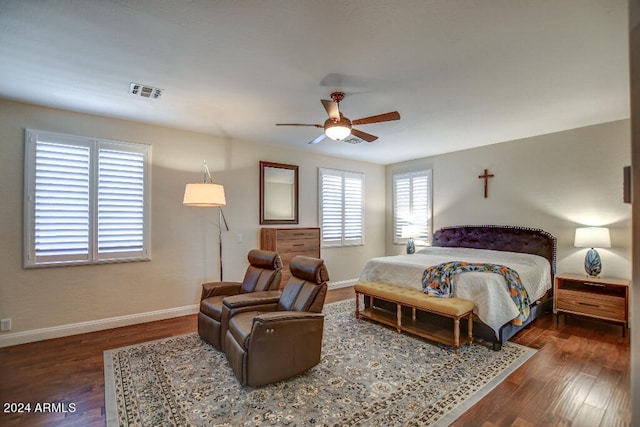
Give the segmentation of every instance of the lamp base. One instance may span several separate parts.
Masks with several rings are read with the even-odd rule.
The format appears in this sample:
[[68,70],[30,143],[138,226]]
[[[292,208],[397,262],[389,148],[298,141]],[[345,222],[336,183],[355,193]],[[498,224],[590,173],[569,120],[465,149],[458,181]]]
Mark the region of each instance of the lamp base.
[[415,252],[415,244],[413,239],[411,238],[409,238],[406,245],[406,253],[409,254],[414,254]]
[[592,248],[588,250],[586,255],[584,264],[585,270],[589,276],[595,277],[600,275],[602,268],[601,259],[598,252]]

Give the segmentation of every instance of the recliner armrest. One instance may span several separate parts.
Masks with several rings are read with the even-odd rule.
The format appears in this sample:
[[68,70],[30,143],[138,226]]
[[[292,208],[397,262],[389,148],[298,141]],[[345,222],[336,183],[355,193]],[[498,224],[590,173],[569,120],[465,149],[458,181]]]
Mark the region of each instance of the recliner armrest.
[[254,318],[254,323],[258,322],[264,323],[277,322],[298,319],[307,319],[320,318],[324,317],[324,313],[317,313],[297,311],[274,311],[276,312],[261,313]]
[[254,292],[227,297],[223,299],[223,304],[230,309],[249,306],[269,304],[277,304],[281,295],[281,291],[260,291],[258,292]]
[[240,293],[242,283],[236,282],[210,282],[202,284],[201,301],[207,298],[215,296],[226,295],[232,296]]

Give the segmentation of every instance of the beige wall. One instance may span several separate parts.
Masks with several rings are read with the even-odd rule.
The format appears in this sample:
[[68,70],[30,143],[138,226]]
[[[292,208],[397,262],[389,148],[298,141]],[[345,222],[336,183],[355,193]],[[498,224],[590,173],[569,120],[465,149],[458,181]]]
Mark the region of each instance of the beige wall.
[[[586,250],[573,247],[575,228],[582,225],[598,225],[610,227],[613,248],[599,250],[603,264],[602,275],[625,278],[631,278],[631,205],[623,203],[622,167],[630,165],[630,120],[614,122],[498,144],[390,165],[387,169],[387,254],[398,253],[405,248],[392,244],[391,190],[390,186],[391,176],[394,172],[431,167],[433,171],[434,230],[444,226],[463,224],[488,224],[515,225],[542,228],[558,238],[558,272],[584,272],[583,263]],[[489,179],[489,198],[483,198],[483,180],[479,179],[485,168],[496,177]]]
[[[433,168],[435,228],[457,224],[507,224],[543,228],[559,238],[558,271],[581,272],[585,250],[572,247],[574,228],[581,224],[606,225],[611,228],[613,248],[601,251],[604,276],[631,277],[630,206],[622,203],[622,168],[630,163],[629,120],[625,120],[386,166],[387,167],[213,136],[0,100],[0,234],[0,318],[12,318],[13,331],[0,333],[0,345],[18,334],[24,343],[39,330],[89,323],[88,330],[100,329],[100,320],[192,307],[198,300],[200,282],[217,279],[217,218],[215,209],[182,207],[181,201],[185,183],[202,180],[202,160],[206,160],[217,182],[225,185],[228,206],[224,207],[231,231],[223,234],[225,280],[240,280],[246,266],[246,251],[259,245],[258,160],[295,164],[300,166],[300,226],[317,226],[317,169],[322,166],[365,173],[365,246],[322,250],[333,282],[357,278],[364,263],[371,257],[402,252],[404,247],[391,243],[391,173],[429,167]],[[32,269],[22,269],[22,216],[24,128],[28,128],[148,143],[152,144],[152,262]],[[489,182],[489,199],[482,198],[482,181],[476,177],[486,168],[496,175]],[[128,323],[145,320],[137,317]]]
[[[0,99],[0,236],[0,318],[12,318],[13,331],[0,333],[0,345],[18,334],[24,335],[18,341],[27,341],[33,331],[73,324],[92,323],[87,329],[98,329],[97,320],[171,310],[196,304],[199,299],[201,281],[218,279],[217,256],[217,209],[184,207],[182,199],[185,184],[202,180],[202,161],[206,160],[216,181],[225,186],[227,205],[224,209],[231,230],[223,235],[224,280],[241,280],[247,264],[246,252],[259,245],[259,160],[299,165],[300,183],[300,226],[318,227],[317,171],[320,166],[363,172],[365,176],[366,246],[325,249],[321,253],[326,262],[333,282],[357,277],[366,259],[384,254],[384,223],[384,166],[311,154],[301,151],[216,137],[197,133],[40,107]],[[150,262],[30,269],[22,269],[22,230],[24,128],[147,143],[152,144],[152,258]]]

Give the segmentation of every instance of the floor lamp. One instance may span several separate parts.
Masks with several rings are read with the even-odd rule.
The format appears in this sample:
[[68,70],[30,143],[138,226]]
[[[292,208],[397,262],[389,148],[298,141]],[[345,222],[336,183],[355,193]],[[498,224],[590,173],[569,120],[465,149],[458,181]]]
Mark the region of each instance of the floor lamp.
[[227,232],[229,229],[221,207],[226,205],[224,189],[222,185],[214,183],[206,163],[205,164],[204,183],[192,183],[186,184],[183,201],[183,205],[187,206],[206,207],[218,207],[218,223],[219,229],[218,233],[219,245],[219,259],[220,281],[223,281],[222,246],[222,227],[223,221]]

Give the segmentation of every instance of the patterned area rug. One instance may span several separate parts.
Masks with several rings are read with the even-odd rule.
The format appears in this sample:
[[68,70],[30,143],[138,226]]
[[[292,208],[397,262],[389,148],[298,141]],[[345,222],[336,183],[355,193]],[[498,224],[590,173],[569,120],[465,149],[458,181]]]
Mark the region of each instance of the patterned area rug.
[[335,426],[407,426],[448,425],[534,354],[535,350],[507,342],[499,353],[479,345],[463,346],[458,356],[446,349],[366,320],[354,320],[354,301],[343,301],[325,306],[325,329],[321,363],[304,374],[286,381],[258,388],[243,387],[237,381],[223,354],[201,340],[197,333],[126,347],[105,352],[105,394],[108,426]]

